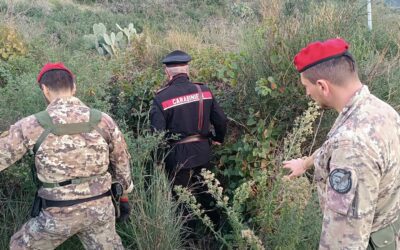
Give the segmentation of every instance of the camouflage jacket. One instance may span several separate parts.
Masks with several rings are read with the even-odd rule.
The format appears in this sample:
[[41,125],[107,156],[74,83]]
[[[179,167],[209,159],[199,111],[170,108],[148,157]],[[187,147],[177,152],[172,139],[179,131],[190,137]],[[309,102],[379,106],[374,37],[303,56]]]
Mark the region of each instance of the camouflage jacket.
[[370,94],[367,86],[363,86],[361,90],[356,93],[339,115],[321,148],[317,151],[314,163],[315,167],[315,179],[317,183],[321,207],[323,211],[323,224],[320,245],[320,249],[366,249],[371,232],[376,231],[395,221],[400,213],[400,117],[392,107]]
[[[127,150],[127,145],[121,132],[113,120],[103,112],[102,117],[98,126],[108,138],[103,138],[101,134],[95,130],[88,133],[58,136],[50,133],[42,143],[35,155],[35,162],[38,179],[43,182],[50,183],[59,183],[67,180],[98,175],[101,176],[79,184],[71,184],[64,186],[52,188],[39,188],[39,195],[45,199],[54,200],[70,200],[86,198],[102,194],[110,189],[112,179],[111,172],[114,179],[122,183],[125,192],[130,192],[133,187],[129,162],[130,156]],[[33,148],[37,140],[44,130],[40,125],[33,114],[19,121],[10,127],[9,131],[0,136],[0,171],[10,166]],[[66,98],[58,98],[50,103],[46,109],[55,124],[88,122],[90,109],[74,96]]]

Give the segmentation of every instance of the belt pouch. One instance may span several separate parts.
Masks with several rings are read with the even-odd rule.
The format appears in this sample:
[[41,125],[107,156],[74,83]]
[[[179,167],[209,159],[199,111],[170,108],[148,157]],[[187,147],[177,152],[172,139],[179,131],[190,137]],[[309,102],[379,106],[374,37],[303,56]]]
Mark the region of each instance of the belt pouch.
[[120,217],[120,199],[123,193],[123,189],[122,184],[121,184],[118,182],[113,182],[111,186],[111,195],[113,204],[115,208],[115,217],[118,218]]
[[370,237],[369,248],[367,249],[380,250],[396,250],[396,236],[391,224],[388,226],[375,232],[371,233]]

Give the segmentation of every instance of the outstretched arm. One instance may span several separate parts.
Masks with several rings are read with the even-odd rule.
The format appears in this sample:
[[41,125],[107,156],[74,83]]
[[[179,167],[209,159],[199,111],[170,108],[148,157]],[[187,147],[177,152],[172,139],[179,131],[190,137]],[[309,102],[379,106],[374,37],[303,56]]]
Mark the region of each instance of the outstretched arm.
[[214,138],[212,138],[213,140],[213,144],[215,145],[219,145],[223,143],[224,139],[227,129],[227,118],[225,114],[222,109],[217,102],[213,96],[213,101],[211,109],[211,113],[210,120],[213,125],[215,129],[216,134]]
[[314,162],[315,155],[318,150],[317,150],[310,156],[304,157],[290,160],[288,161],[284,161],[283,164],[283,168],[285,168],[291,170],[291,173],[289,175],[285,176],[290,179],[297,177],[303,174],[309,169],[313,166]]

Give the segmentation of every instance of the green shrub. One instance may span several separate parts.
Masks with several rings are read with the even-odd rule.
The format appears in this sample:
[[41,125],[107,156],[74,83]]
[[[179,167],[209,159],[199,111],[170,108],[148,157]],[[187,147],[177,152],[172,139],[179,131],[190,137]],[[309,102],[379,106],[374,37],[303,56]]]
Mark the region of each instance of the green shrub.
[[27,53],[27,49],[25,43],[22,38],[21,36],[15,28],[9,25],[2,25],[0,28],[0,58],[4,60],[7,60],[14,57],[21,56],[25,55]]

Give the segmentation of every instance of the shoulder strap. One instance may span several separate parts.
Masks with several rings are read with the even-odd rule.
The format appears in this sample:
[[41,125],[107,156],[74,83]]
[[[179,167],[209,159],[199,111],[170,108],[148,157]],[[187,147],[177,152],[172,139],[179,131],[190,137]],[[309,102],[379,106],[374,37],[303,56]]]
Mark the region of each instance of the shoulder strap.
[[90,109],[90,115],[89,122],[89,126],[94,129],[100,122],[102,117],[102,112],[96,109]]
[[46,129],[47,128],[53,127],[53,124],[52,119],[46,110],[39,112],[34,115],[41,126]]
[[110,140],[110,136],[106,135],[106,133],[97,125],[101,122],[102,116],[102,112],[96,109],[91,109],[90,112],[89,126],[93,129],[91,130],[95,129],[106,141],[109,145],[111,138]]
[[54,130],[54,125],[50,116],[47,111],[43,111],[34,115],[38,122],[44,129],[44,130],[41,135],[40,135],[33,148],[33,152],[35,155],[37,151],[40,146],[44,140],[48,135],[48,134]]
[[203,114],[204,110],[203,95],[201,88],[198,84],[195,84],[196,87],[198,92],[199,100],[199,109],[198,114],[199,112],[198,121],[198,133],[201,133],[201,131],[203,127]]
[[95,109],[90,109],[90,115],[89,122],[74,123],[68,124],[54,124],[50,116],[47,111],[43,111],[39,113],[35,114],[35,116],[39,123],[45,130],[40,136],[33,148],[33,152],[35,155],[37,151],[42,143],[50,132],[58,136],[66,135],[70,135],[84,133],[88,133],[96,129],[107,142],[107,140],[103,131],[97,126],[101,120],[102,114],[101,112]]
[[[70,135],[84,133],[88,133],[92,131],[96,128],[98,124],[101,120],[102,115],[100,111],[94,109],[90,109],[90,113],[89,120],[88,122],[75,123],[65,124],[56,124],[53,132],[54,134],[59,136],[64,135]],[[103,136],[102,132],[100,134]]]

